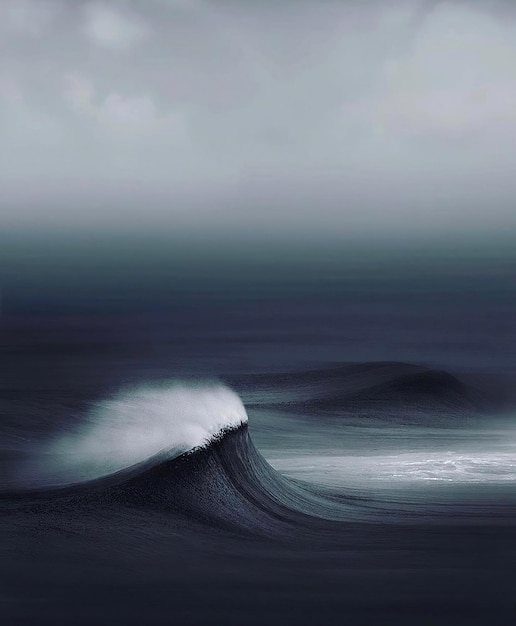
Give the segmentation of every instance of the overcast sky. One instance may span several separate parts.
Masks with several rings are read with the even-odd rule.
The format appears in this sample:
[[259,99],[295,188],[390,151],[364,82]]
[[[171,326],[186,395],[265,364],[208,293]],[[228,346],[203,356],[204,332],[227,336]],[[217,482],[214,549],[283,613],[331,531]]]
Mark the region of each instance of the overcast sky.
[[370,234],[402,232],[429,234],[483,231],[505,234],[516,231],[516,14],[511,1],[335,0],[0,0],[0,229],[38,228],[167,229],[176,232],[227,230],[261,233],[284,231]]

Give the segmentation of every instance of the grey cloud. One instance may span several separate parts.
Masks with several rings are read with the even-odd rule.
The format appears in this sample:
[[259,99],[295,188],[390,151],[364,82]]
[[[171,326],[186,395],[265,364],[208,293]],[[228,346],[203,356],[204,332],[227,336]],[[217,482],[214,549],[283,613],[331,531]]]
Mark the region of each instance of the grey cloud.
[[136,14],[127,10],[120,11],[117,7],[104,2],[91,2],[84,7],[85,21],[85,32],[94,44],[113,50],[128,50],[144,39],[147,34],[147,29],[143,20]]
[[[516,226],[510,203],[516,157],[512,148],[516,139],[516,20],[509,2],[408,2],[221,2],[177,0],[80,0],[1,0],[0,121],[0,179],[5,199],[0,224],[14,226],[60,222],[80,224],[71,206],[105,190],[110,203],[88,216],[92,223],[123,219],[137,224],[144,220],[157,228],[198,223],[224,224],[229,221],[245,228],[281,227],[295,219],[306,228],[352,229],[393,229],[412,220],[424,230],[437,230],[463,222],[474,228]],[[142,218],[133,204],[125,205],[128,189],[140,188],[139,203],[152,189]],[[163,199],[160,207],[152,205],[155,193]]]

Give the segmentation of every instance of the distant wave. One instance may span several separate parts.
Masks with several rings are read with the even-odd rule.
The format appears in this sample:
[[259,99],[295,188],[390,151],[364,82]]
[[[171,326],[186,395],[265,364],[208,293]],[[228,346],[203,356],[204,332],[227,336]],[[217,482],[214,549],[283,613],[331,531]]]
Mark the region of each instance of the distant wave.
[[474,415],[495,405],[489,393],[465,382],[447,372],[410,364],[391,362],[376,362],[374,363],[346,364],[331,368],[275,375],[260,375],[251,380],[233,381],[236,385],[240,382],[245,392],[248,386],[250,390],[248,397],[249,405],[273,407],[316,414],[348,413],[356,416],[365,411],[402,418],[405,422],[411,415],[420,420],[424,413],[428,417]]

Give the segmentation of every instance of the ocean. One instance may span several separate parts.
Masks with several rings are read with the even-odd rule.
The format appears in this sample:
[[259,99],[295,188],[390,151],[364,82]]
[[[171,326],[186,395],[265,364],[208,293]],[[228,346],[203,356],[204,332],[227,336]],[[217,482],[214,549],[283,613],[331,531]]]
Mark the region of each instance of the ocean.
[[470,275],[452,278],[379,281],[335,290],[313,281],[305,291],[301,279],[295,290],[239,288],[224,291],[208,284],[158,297],[119,290],[106,300],[62,292],[47,299],[28,292],[10,307],[6,297],[0,325],[0,469],[0,612],[6,625],[257,625],[272,624],[429,625],[514,624],[516,541],[516,320],[511,276]]

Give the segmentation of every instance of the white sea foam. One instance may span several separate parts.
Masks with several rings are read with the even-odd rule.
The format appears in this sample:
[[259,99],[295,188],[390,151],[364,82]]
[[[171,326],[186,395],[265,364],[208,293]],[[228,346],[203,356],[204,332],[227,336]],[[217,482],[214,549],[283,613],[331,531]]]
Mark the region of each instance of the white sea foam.
[[156,386],[142,386],[130,389],[94,405],[79,429],[63,435],[48,446],[38,469],[39,481],[48,484],[63,484],[93,479],[116,472],[143,462],[153,457],[174,458],[184,453],[207,444],[225,430],[235,428],[247,421],[247,415],[240,397],[228,388],[218,383],[194,384],[175,382]]
[[320,484],[341,485],[366,488],[374,486],[383,488],[398,487],[403,484],[420,483],[424,482],[494,484],[499,483],[516,482],[516,452],[506,453],[496,451],[463,453],[427,451],[428,452],[371,455],[361,456],[314,455],[287,456],[280,458],[269,458],[269,462],[279,471],[292,477]]

